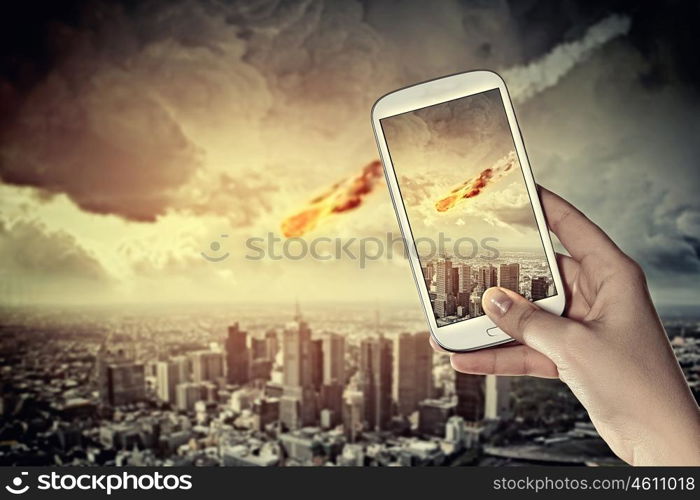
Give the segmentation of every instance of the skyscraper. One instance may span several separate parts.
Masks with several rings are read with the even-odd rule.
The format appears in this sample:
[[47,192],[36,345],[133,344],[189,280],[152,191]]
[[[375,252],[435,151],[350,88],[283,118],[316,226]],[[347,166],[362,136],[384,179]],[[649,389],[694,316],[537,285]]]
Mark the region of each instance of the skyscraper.
[[455,372],[455,389],[457,400],[456,414],[462,417],[467,421],[479,421],[484,418],[485,402],[485,377],[482,375],[474,375]]
[[348,386],[343,395],[343,425],[345,434],[349,443],[355,443],[362,430],[365,412],[363,406],[365,398],[363,392],[352,384]]
[[511,397],[510,384],[511,378],[506,376],[487,375],[485,382],[485,411],[484,418],[489,419],[503,419],[510,416],[510,395]]
[[344,386],[336,382],[322,385],[319,400],[319,408],[322,409],[327,410],[328,426],[334,426],[340,423],[343,415],[343,394]]
[[205,399],[205,386],[201,383],[188,382],[186,383],[181,383],[176,386],[176,400],[175,402],[178,409],[184,411],[193,411],[196,402]]
[[220,352],[210,351],[197,351],[190,354],[192,365],[193,381],[198,383],[206,381],[216,382],[224,375],[223,370],[223,357]]
[[341,335],[330,333],[323,336],[323,384],[339,383],[341,385],[345,385],[345,338]]
[[497,286],[497,268],[492,265],[488,265],[478,269],[478,277],[477,284],[479,288],[485,290],[491,287]]
[[169,361],[170,364],[173,365],[176,373],[176,377],[179,383],[187,382],[191,381],[192,364],[191,359],[184,355],[182,356],[178,356],[172,357]]
[[323,357],[323,339],[312,339],[310,347],[311,373],[312,385],[316,391],[320,391],[323,381],[324,358]]
[[448,302],[448,297],[453,294],[453,277],[454,279],[452,264],[450,258],[439,258],[435,264],[436,290],[436,297],[434,307],[434,313],[439,319],[450,314]]
[[432,275],[433,269],[432,264],[426,264],[421,266],[423,279],[426,285],[426,288],[429,292],[431,287],[432,279]]
[[279,349],[279,344],[276,330],[268,330],[265,335],[267,346],[267,358],[274,361]]
[[316,393],[314,389],[314,369],[312,365],[312,352],[311,331],[308,325],[303,319],[297,307],[297,312],[294,321],[287,324],[283,334],[282,346],[283,350],[283,392],[280,402],[280,420],[287,428],[294,429],[313,424],[316,418]]
[[459,267],[455,267],[453,266],[450,270],[450,283],[449,294],[456,298],[459,291]]
[[391,404],[392,400],[391,387],[392,365],[392,346],[390,341],[382,336],[363,339],[360,344],[360,364],[359,368],[361,384],[363,395],[364,417],[369,429],[378,430],[387,429],[391,418]]
[[485,290],[481,286],[477,286],[470,296],[469,306],[469,313],[471,317],[475,317],[483,315],[482,300],[483,295]]
[[509,264],[500,264],[500,273],[499,286],[513,291],[520,294],[520,265],[517,263],[513,263]]
[[453,414],[455,405],[454,401],[431,399],[420,401],[419,408],[419,424],[418,429],[420,433],[438,436],[444,435],[447,421],[449,417]]
[[464,264],[460,264],[458,268],[458,292],[461,293],[470,294],[473,288],[472,277],[472,271],[471,266]]
[[174,363],[167,361],[158,361],[156,367],[156,388],[157,396],[163,401],[174,404],[176,399],[176,387],[181,381],[179,377],[180,373],[179,367]]
[[229,383],[236,384],[243,384],[249,381],[249,366],[250,356],[247,344],[247,332],[240,330],[238,322],[228,328],[228,336],[226,340],[227,374]]
[[100,394],[102,401],[114,407],[134,403],[145,399],[145,378],[144,365],[141,363],[118,363],[107,365],[105,369],[105,376],[103,380],[104,385],[100,389]]
[[446,295],[451,292],[452,286],[452,261],[448,258],[439,258],[436,263],[436,293]]
[[288,386],[312,386],[311,345],[311,331],[307,323],[302,319],[288,323],[283,333],[283,340],[282,344],[283,352],[283,385]]
[[413,334],[403,333],[394,339],[393,346],[393,375],[392,394],[399,414],[407,416],[417,410],[420,402],[431,397],[433,392],[432,362],[433,352],[429,344],[427,331]]
[[267,339],[263,337],[255,336],[250,336],[250,346],[249,350],[250,354],[250,360],[263,359],[267,357]]
[[531,300],[535,301],[543,299],[547,297],[548,288],[549,284],[546,277],[533,277],[531,283]]

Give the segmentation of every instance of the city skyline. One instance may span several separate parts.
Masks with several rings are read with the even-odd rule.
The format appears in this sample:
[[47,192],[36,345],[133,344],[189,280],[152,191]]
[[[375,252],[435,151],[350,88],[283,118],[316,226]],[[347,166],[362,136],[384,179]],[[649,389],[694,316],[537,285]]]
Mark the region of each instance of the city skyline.
[[[496,71],[506,82],[536,181],[574,204],[645,270],[650,293],[693,396],[700,401],[700,220],[697,124],[700,96],[694,37],[697,9],[694,4],[574,2],[408,2],[295,0],[262,3],[169,1],[140,2],[77,0],[68,8],[14,2],[4,17],[0,70],[0,466],[429,466],[621,465],[566,384],[556,379],[460,375],[452,369],[449,355],[429,350],[424,316],[407,260],[397,257],[400,235],[368,117],[374,101],[390,91],[439,77],[482,68]],[[477,255],[467,261],[447,246],[431,257],[450,257],[455,265],[423,282],[447,323],[478,314],[480,288],[499,283],[533,298],[553,293],[551,277],[528,212],[527,193],[517,186],[513,147],[495,147],[494,138],[508,133],[483,96],[472,107],[479,126],[454,127],[453,108],[405,120],[403,129],[414,144],[435,147],[437,155],[403,154],[418,175],[398,171],[405,200],[421,208],[414,227],[433,240],[444,220],[451,238],[472,237]],[[358,256],[364,241],[396,239],[394,258],[302,258],[247,258],[254,240],[296,251],[315,242],[321,254],[337,245]],[[556,252],[567,252],[552,235]]]
[[556,289],[549,267],[543,256],[526,252],[507,252],[499,257],[474,263],[471,259],[457,259],[445,256],[431,259],[421,258],[421,268],[423,280],[438,327],[484,315],[481,301],[485,291],[489,288],[497,286],[514,291],[533,301],[539,300],[555,295]]
[[[353,308],[314,308],[309,320],[299,305],[250,313],[231,309],[217,314],[87,311],[63,311],[57,315],[17,310],[0,328],[0,358],[3,362],[0,404],[0,459],[9,464],[43,464],[59,459],[62,464],[279,466],[302,465],[513,465],[533,463],[620,464],[590,424],[584,410],[561,381],[469,375],[453,372],[446,354],[431,351],[422,321],[413,308],[389,308],[381,313]],[[696,398],[700,387],[693,361],[700,350],[700,317],[663,321]],[[30,422],[29,432],[21,431],[23,422]]]

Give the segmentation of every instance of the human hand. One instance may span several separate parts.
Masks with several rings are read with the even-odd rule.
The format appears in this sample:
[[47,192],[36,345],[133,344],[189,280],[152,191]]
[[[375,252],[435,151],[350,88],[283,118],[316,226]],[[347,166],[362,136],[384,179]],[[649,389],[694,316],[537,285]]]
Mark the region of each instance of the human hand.
[[620,458],[633,465],[700,465],[700,411],[689,389],[652,302],[641,267],[621,251],[604,232],[566,201],[546,189],[540,188],[541,201],[549,226],[572,256],[558,255],[558,261],[565,287],[567,307],[563,318],[544,311],[515,292],[500,288],[491,288],[484,295],[482,301],[484,310],[494,323],[520,343],[473,352],[451,354],[451,364],[457,371],[474,374],[527,375],[562,379],[582,403],[600,435]]

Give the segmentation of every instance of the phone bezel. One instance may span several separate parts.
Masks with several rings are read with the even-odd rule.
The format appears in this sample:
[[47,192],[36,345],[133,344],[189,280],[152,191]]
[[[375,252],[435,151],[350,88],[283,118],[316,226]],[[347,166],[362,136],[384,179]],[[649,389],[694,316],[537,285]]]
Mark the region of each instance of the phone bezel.
[[504,80],[493,71],[479,70],[447,76],[410,86],[387,94],[379,99],[374,105],[371,113],[374,132],[392,201],[407,250],[410,266],[432,337],[439,346],[452,352],[462,352],[485,348],[509,342],[513,339],[498,329],[496,335],[487,334],[487,330],[495,328],[494,323],[486,316],[465,320],[441,327],[437,326],[430,302],[429,294],[424,282],[412,232],[401,196],[397,179],[381,124],[382,119],[498,88],[504,106],[516,151],[521,165],[526,186],[557,293],[553,296],[536,301],[539,307],[559,316],[565,308],[565,296],[561,277],[557,264],[555,254],[538,195],[536,185],[510,98]]

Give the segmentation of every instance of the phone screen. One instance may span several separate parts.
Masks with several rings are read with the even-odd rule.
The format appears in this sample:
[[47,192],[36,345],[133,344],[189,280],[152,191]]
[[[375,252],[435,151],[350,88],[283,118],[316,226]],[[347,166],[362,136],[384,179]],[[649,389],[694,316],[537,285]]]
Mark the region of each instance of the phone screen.
[[534,301],[557,294],[523,175],[500,92],[494,89],[480,93],[382,119],[381,124],[413,236],[414,244],[421,266],[423,284],[427,290],[438,327],[484,315],[480,299],[487,288],[497,285],[515,291]]

